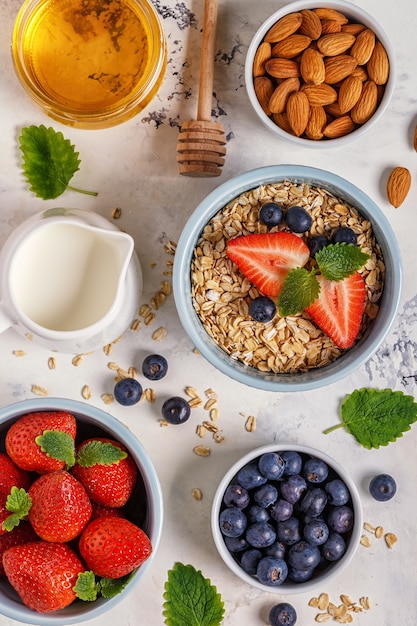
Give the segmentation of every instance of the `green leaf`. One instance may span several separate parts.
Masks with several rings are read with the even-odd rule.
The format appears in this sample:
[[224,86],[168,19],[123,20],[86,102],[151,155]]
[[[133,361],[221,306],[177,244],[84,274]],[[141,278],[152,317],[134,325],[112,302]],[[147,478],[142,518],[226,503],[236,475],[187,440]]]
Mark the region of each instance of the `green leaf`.
[[9,494],[6,499],[6,508],[11,514],[2,522],[2,529],[9,532],[19,525],[20,520],[26,519],[32,504],[32,501],[29,495],[24,489],[13,486]]
[[78,598],[84,601],[95,601],[100,593],[100,583],[95,581],[97,580],[93,571],[85,571],[78,574],[77,581],[73,589],[74,592]]
[[91,467],[98,464],[101,465],[112,465],[127,457],[127,453],[117,446],[109,442],[103,442],[95,440],[94,441],[90,441],[81,447],[77,454],[77,463],[83,467]]
[[127,575],[119,578],[114,579],[108,578],[102,578],[100,581],[101,593],[104,598],[111,598],[117,595],[124,590],[127,585],[135,574],[136,570]]
[[45,430],[42,435],[37,436],[35,439],[36,444],[40,446],[41,450],[49,457],[65,462],[68,469],[75,464],[75,459],[74,440],[69,434],[59,430]]
[[216,589],[208,579],[204,578],[201,572],[196,570],[192,565],[185,565],[181,563],[176,563],[172,570],[168,571],[168,579],[165,584],[164,603],[164,611],[165,625],[170,626],[219,626],[223,620],[224,612],[224,604]]
[[91,195],[97,195],[97,193],[80,190],[70,186],[69,182],[79,169],[80,161],[79,154],[69,140],[65,139],[62,133],[41,125],[22,128],[19,143],[23,158],[23,171],[33,193],[44,200],[53,199],[61,195],[66,189],[70,189]]
[[325,435],[343,426],[364,447],[369,449],[387,445],[402,436],[403,432],[410,430],[411,424],[417,420],[417,404],[412,396],[406,395],[402,392],[389,389],[378,390],[371,388],[362,388],[346,396],[341,406],[342,423],[325,430]]
[[310,305],[318,296],[320,289],[320,285],[314,272],[310,272],[303,268],[295,268],[289,272],[286,278],[279,294],[278,301],[279,312],[281,316],[294,315],[302,311]]
[[353,244],[337,243],[326,246],[316,254],[315,259],[322,274],[329,280],[340,281],[347,277],[362,267],[370,257],[360,249],[360,247]]

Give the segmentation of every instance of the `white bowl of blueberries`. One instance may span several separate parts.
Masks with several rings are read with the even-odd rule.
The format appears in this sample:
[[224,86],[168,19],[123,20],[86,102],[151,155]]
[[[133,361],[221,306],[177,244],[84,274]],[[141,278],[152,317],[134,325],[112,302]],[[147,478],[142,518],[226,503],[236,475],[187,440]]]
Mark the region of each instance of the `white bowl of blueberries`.
[[304,445],[290,444],[270,444],[251,451],[232,466],[221,480],[213,501],[211,519],[213,537],[220,556],[233,573],[246,583],[260,590],[283,595],[308,592],[327,583],[350,564],[359,545],[363,520],[359,493],[349,474],[340,464],[323,452]]

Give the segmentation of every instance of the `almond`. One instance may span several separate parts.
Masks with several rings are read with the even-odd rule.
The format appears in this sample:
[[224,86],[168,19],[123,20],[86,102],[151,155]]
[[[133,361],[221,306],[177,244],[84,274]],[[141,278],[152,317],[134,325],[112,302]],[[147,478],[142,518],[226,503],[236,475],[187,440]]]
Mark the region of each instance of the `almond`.
[[294,134],[292,129],[288,121],[288,118],[286,113],[279,113],[273,115],[273,119],[276,124],[283,130],[288,133],[292,135]]
[[340,23],[334,20],[326,19],[325,20],[321,20],[322,28],[322,35],[336,33],[341,32],[342,27]]
[[375,35],[373,31],[369,29],[365,29],[357,35],[356,40],[351,49],[350,53],[357,61],[358,65],[365,65],[369,60],[371,56],[375,46]]
[[361,94],[363,85],[362,81],[358,78],[351,75],[344,79],[340,86],[339,91],[338,101],[341,113],[343,114],[346,113],[352,109],[355,105],[359,99]]
[[361,32],[366,29],[366,25],[359,23],[348,23],[343,25],[342,24],[341,30],[342,32],[346,32],[352,34],[356,36]]
[[322,54],[318,51],[312,48],[307,48],[302,54],[300,62],[300,72],[302,78],[306,84],[319,84],[324,82],[325,74],[325,67]]
[[318,140],[322,139],[323,135],[323,130],[327,122],[327,118],[325,110],[322,106],[310,106],[310,112],[308,122],[305,131],[306,136],[310,139],[314,140]]
[[340,108],[338,101],[334,102],[324,106],[326,112],[331,119],[328,120],[329,123],[333,118],[337,118],[342,116],[343,115],[340,109]]
[[331,104],[337,100],[337,93],[335,89],[326,83],[324,83],[317,85],[303,85],[300,90],[307,96],[310,106],[325,106]]
[[334,9],[330,8],[322,7],[324,8],[319,8],[313,9],[320,19],[325,20],[333,20],[337,22],[342,25],[348,23],[348,18],[342,13]]
[[269,30],[264,37],[264,41],[271,43],[279,42],[297,31],[302,22],[302,15],[298,12],[292,12],[279,19]]
[[317,14],[313,10],[305,9],[300,11],[302,18],[302,22],[298,32],[307,36],[314,40],[318,39],[322,33],[322,27],[320,19]]
[[387,53],[383,45],[378,41],[376,41],[372,54],[367,64],[367,71],[370,78],[372,80],[379,85],[385,85],[389,76],[389,61]]
[[350,75],[358,78],[363,82],[364,82],[369,79],[368,72],[367,74],[366,66],[357,66],[352,72]]
[[361,95],[359,99],[352,109],[350,113],[352,120],[357,124],[363,124],[368,121],[375,111],[378,103],[378,93],[377,86],[374,81],[368,80],[363,85]]
[[325,59],[325,82],[331,84],[337,83],[350,75],[357,65],[356,59],[349,55],[345,54],[342,54],[331,57]]
[[352,132],[355,128],[355,124],[349,115],[344,115],[333,120],[325,127],[323,132],[324,136],[330,139],[338,138],[346,135]]
[[265,64],[265,68],[268,74],[269,74],[275,78],[283,78],[283,79],[300,76],[300,68],[299,63],[291,59],[271,58]]
[[271,116],[271,112],[269,106],[270,99],[274,91],[274,84],[271,79],[265,76],[259,76],[254,79],[254,88],[256,96],[260,105],[267,116]]
[[417,124],[414,129],[413,140],[413,146],[415,151],[417,152]]
[[324,35],[317,40],[317,46],[319,51],[326,56],[335,56],[346,52],[355,43],[356,39],[354,35],[342,32]]
[[300,34],[294,34],[289,36],[281,41],[275,44],[272,48],[272,56],[276,57],[280,57],[284,58],[289,59],[296,57],[308,47],[312,41],[310,37]]
[[285,110],[289,95],[293,92],[299,90],[300,86],[300,80],[296,77],[283,80],[275,89],[270,98],[269,103],[269,110],[273,113],[281,113],[285,111]]
[[253,64],[253,77],[262,76],[266,74],[265,66],[265,62],[271,58],[271,44],[264,41],[259,46],[255,54]]
[[404,201],[409,191],[411,184],[411,175],[408,169],[403,167],[395,167],[390,174],[387,183],[387,194],[389,202],[394,208],[398,208]]
[[296,136],[302,135],[307,125],[309,117],[309,110],[310,108],[307,96],[301,91],[291,93],[287,101],[286,112],[289,124]]

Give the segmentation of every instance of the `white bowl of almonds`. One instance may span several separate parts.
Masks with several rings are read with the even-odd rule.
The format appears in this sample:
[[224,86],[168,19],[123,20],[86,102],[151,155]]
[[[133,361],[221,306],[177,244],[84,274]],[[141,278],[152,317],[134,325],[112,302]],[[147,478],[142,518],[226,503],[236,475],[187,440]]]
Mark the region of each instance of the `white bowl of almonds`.
[[356,370],[370,358],[384,340],[396,315],[401,291],[402,274],[399,248],[389,222],[376,204],[356,186],[338,176],[320,169],[294,165],[278,165],[258,168],[237,176],[222,184],[202,201],[186,223],[178,243],[174,264],[173,285],[176,305],[181,322],[198,351],[215,367],[235,380],[253,387],[271,391],[297,391],[318,388],[339,380]]
[[360,7],[341,0],[331,1],[297,0],[274,12],[259,28],[252,40],[245,60],[245,77],[247,93],[255,112],[266,127],[278,136],[304,146],[315,147],[336,147],[363,135],[378,121],[388,106],[393,93],[395,81],[394,53],[387,35],[375,19]]

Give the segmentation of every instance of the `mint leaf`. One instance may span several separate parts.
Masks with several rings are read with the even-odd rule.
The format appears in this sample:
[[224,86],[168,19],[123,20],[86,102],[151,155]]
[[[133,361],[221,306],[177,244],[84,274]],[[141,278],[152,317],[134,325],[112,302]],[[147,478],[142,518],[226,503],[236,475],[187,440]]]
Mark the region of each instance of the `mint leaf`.
[[127,453],[117,446],[109,442],[95,441],[90,441],[81,447],[77,454],[77,463],[82,467],[91,467],[98,464],[101,465],[112,465],[127,457]]
[[108,578],[102,578],[100,581],[101,593],[104,598],[111,598],[119,594],[124,589],[135,574],[136,570],[122,577],[114,579]]
[[165,585],[165,599],[163,616],[164,614],[166,626],[220,626],[224,613],[224,604],[216,589],[208,579],[204,578],[201,572],[196,570],[192,565],[185,565],[181,563],[176,563],[173,569],[168,572],[168,579]]
[[79,154],[69,140],[65,139],[61,132],[57,132],[52,128],[47,128],[43,125],[23,128],[19,139],[20,148],[23,155],[23,171],[33,193],[44,200],[56,198],[68,189],[91,195],[98,195],[94,192],[84,191],[70,186],[69,182],[78,170],[80,165]]
[[95,581],[97,580],[93,571],[85,571],[79,573],[77,578],[77,582],[73,588],[73,590],[76,595],[76,597],[84,601],[92,601],[96,600],[100,593],[100,583]]
[[362,267],[370,257],[360,249],[360,247],[353,244],[338,243],[328,245],[316,253],[315,259],[322,274],[329,280],[340,281],[347,277]]
[[11,514],[4,520],[1,526],[2,530],[10,532],[20,523],[20,520],[26,519],[32,504],[32,500],[25,489],[14,486],[11,489],[10,493],[7,497],[5,507]]
[[75,463],[74,439],[69,434],[59,430],[45,430],[42,435],[37,436],[35,439],[36,444],[40,446],[41,450],[50,457],[65,462],[67,468],[72,467]]
[[284,282],[278,297],[278,302],[279,312],[281,316],[285,316],[294,315],[302,311],[310,305],[318,296],[320,289],[320,285],[314,272],[310,272],[303,268],[295,268],[289,272]]
[[325,430],[325,435],[343,426],[364,447],[369,449],[387,445],[402,436],[403,432],[410,430],[411,424],[417,421],[417,404],[412,396],[406,395],[402,392],[389,389],[379,390],[371,388],[362,388],[346,396],[341,406],[342,423]]

